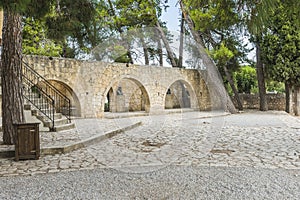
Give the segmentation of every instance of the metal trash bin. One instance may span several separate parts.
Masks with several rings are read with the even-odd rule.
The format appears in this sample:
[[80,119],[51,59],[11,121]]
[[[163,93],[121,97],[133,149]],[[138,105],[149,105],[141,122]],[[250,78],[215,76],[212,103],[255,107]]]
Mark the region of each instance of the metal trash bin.
[[19,124],[14,124],[14,126],[16,133],[15,155],[15,160],[17,161],[21,159],[39,159],[40,155],[40,148],[39,127],[39,123],[17,123]]

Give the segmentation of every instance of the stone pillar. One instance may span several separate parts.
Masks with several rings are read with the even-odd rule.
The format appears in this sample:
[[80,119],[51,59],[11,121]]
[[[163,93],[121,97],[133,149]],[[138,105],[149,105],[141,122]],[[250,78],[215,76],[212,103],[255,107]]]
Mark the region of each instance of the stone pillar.
[[165,104],[165,108],[168,109],[172,109],[173,107],[173,99],[171,94],[166,94]]
[[123,95],[117,95],[116,98],[116,112],[124,112],[126,111],[125,106],[125,96]]

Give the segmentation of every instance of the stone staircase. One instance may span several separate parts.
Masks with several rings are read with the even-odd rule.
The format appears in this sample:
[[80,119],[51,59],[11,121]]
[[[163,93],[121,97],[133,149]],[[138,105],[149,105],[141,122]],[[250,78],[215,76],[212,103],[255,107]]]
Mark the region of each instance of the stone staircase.
[[[39,74],[31,67],[25,62],[23,60],[22,71],[23,97],[24,97],[24,109],[27,114],[26,116],[31,120],[26,120],[26,122],[32,122],[32,120],[36,121],[36,118],[43,123],[43,127],[47,127],[50,131],[60,131],[75,128],[75,124],[71,122],[71,104],[70,99],[63,94],[58,89]],[[30,110],[30,114],[26,112]]]
[[70,124],[69,119],[68,119],[60,113],[54,113],[53,118],[54,116],[54,128],[53,126],[53,122],[39,110],[31,103],[27,101],[25,101],[24,105],[24,109],[26,122],[39,122],[41,123],[39,127],[40,127],[40,131],[58,131],[69,130],[75,128],[75,125],[72,121]]

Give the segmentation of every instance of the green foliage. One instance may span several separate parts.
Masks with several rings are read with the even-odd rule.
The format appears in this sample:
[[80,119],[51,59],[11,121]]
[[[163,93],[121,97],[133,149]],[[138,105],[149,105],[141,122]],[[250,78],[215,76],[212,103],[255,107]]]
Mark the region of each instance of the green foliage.
[[46,38],[46,28],[42,21],[36,20],[32,18],[24,18],[24,23],[25,25],[23,29],[23,44],[22,42],[23,49],[23,53],[26,54],[30,54],[48,56],[60,56],[62,52],[62,46],[57,44],[52,40]]
[[156,15],[155,2],[153,1],[145,1],[125,0],[117,0],[115,4],[119,15],[115,16],[116,24],[123,27],[129,27],[136,26],[140,27],[143,25],[153,26],[157,19]]
[[[42,55],[49,54],[58,56],[61,51],[62,47],[54,43],[53,40],[57,43],[64,44],[64,55],[72,55],[76,52],[81,53],[84,51],[89,51],[89,47],[93,45],[95,46],[101,38],[102,33],[97,31],[103,28],[98,26],[99,20],[106,21],[100,17],[95,19],[98,10],[96,10],[96,5],[102,5],[104,1],[92,0],[82,0],[78,1],[70,0],[46,0],[48,1],[40,0],[2,0],[0,3],[0,7],[11,10],[21,14],[28,19],[31,19],[39,23],[36,27],[25,24],[25,33],[23,45],[24,45],[24,53],[28,54],[31,53]],[[76,40],[77,45],[73,45],[73,50],[71,50],[67,40]]]
[[237,88],[239,93],[249,93],[247,94],[253,93],[257,93],[257,83],[256,72],[255,68],[248,66],[242,66],[238,71],[234,73],[234,78],[236,82]]
[[55,3],[51,9],[50,13],[45,17],[45,23],[48,28],[48,37],[58,40],[62,40],[69,36],[74,37],[79,33],[84,30],[86,26],[89,26],[89,24],[95,15],[96,13],[94,2],[90,0],[83,0],[79,1],[69,0],[60,0]]
[[[274,23],[270,18],[270,14],[271,16],[277,8],[283,3],[285,4],[285,8],[284,12],[288,15],[293,15],[297,18],[299,19],[300,17],[300,1],[298,0],[262,0],[258,1],[248,0],[240,0],[238,1],[237,2],[237,6],[239,10],[240,16],[240,17],[243,21],[247,27],[249,32],[254,35],[260,35],[265,31],[264,29]],[[299,20],[298,20],[294,22],[299,26]]]
[[195,24],[195,28],[196,30],[200,30],[201,32],[205,32],[209,31],[213,29],[220,30],[224,30],[231,26],[236,24],[238,21],[237,15],[234,10],[235,6],[235,5],[234,1],[230,0],[188,0],[190,1],[186,1],[190,8],[190,14]]
[[272,81],[267,81],[266,87],[268,92],[283,93],[285,93],[285,87],[284,83],[276,81],[270,80]]
[[222,66],[225,62],[229,71],[234,71],[238,69],[240,63],[247,61],[246,55],[250,51],[243,44],[243,40],[241,39],[244,33],[242,31],[241,25],[241,21],[239,17],[239,13],[237,7],[236,1],[232,0],[184,0],[185,3],[189,9],[189,12],[195,26],[195,29],[198,30],[204,45],[208,49],[213,52],[213,60],[217,63],[222,74]]
[[221,43],[220,47],[216,49],[211,51],[211,55],[213,59],[217,62],[218,65],[226,65],[227,62],[234,57],[234,53],[225,46],[224,43]]
[[296,16],[298,15],[288,15],[286,10],[289,6],[282,2],[270,18],[273,22],[266,32],[261,45],[263,51],[263,55],[264,61],[266,65],[269,78],[282,82],[294,85],[300,85],[300,30],[297,24],[298,19]]
[[[243,66],[239,68],[239,70],[233,73],[233,78],[236,85],[239,93],[243,93],[254,94],[258,93],[258,86],[256,74],[256,70],[254,67],[248,66]],[[285,87],[284,83],[272,80],[268,80],[266,84],[266,88],[268,92],[283,93],[285,92]]]
[[128,53],[126,49],[122,46],[114,46],[114,50],[112,52],[112,59],[116,62],[124,63],[128,63],[130,62],[130,58],[128,57]]
[[11,10],[11,11],[19,13],[24,15],[38,18],[41,17],[45,16],[50,10],[50,7],[54,0],[8,0],[0,0],[0,7],[4,8],[4,10],[7,9]]
[[14,1],[10,0],[0,0],[0,6],[1,8],[10,9],[10,10],[15,12],[20,13],[24,12],[31,1],[32,0],[12,0]]

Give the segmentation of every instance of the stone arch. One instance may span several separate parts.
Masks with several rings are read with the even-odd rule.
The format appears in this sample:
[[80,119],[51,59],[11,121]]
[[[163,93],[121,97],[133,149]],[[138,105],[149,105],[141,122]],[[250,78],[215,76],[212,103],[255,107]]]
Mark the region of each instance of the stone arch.
[[[106,99],[105,97],[106,100],[108,95],[111,100],[110,105],[111,103],[110,111],[113,112],[127,112],[142,111],[149,112],[150,108],[150,97],[148,92],[144,85],[138,80],[135,78],[126,76],[124,77],[120,77],[119,81],[115,81],[108,86],[104,94],[105,94]],[[103,106],[105,103],[104,101]]]
[[182,79],[178,79],[170,84],[165,93],[164,103],[165,109],[187,108],[199,109],[199,101],[195,92],[195,91],[191,85],[191,84],[186,81]]
[[114,91],[112,87],[111,87],[107,93],[106,98],[105,104],[104,107],[104,112],[113,112],[114,110],[113,111],[114,105]]
[[46,80],[50,83],[63,94],[68,98],[70,99],[71,105],[71,116],[81,116],[81,107],[80,102],[76,94],[72,88],[70,86],[63,82],[58,80],[52,79],[48,79],[50,80]]

